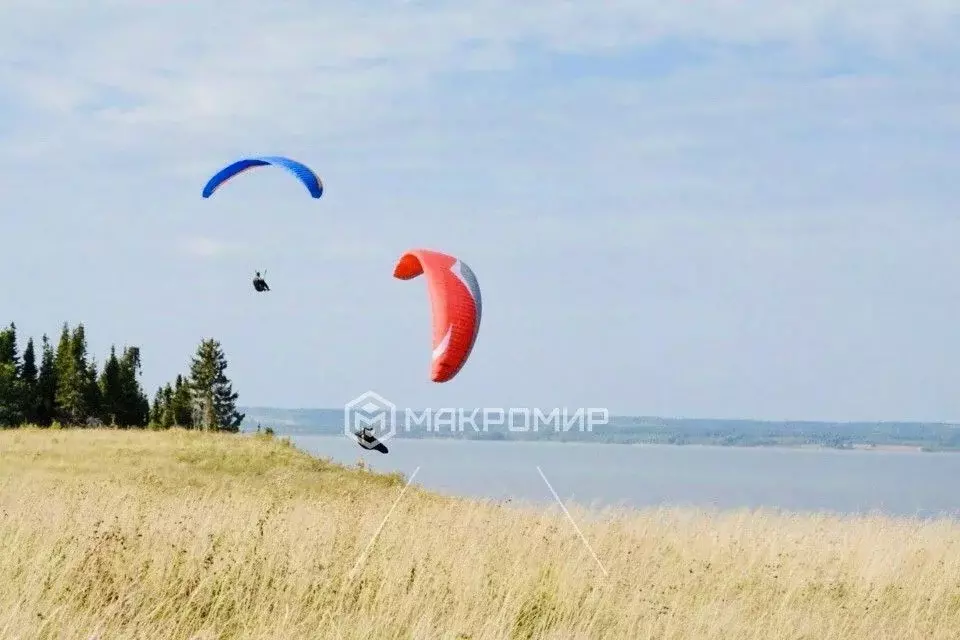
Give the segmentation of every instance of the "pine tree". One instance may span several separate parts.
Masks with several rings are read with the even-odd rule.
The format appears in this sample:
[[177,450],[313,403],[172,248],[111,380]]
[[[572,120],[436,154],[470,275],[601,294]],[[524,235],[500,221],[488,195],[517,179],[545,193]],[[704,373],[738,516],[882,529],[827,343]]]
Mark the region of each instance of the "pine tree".
[[57,349],[55,359],[55,366],[57,385],[56,395],[57,417],[66,424],[75,425],[81,424],[86,416],[86,410],[84,406],[84,391],[82,383],[84,369],[77,367],[78,356],[85,354],[85,343],[82,350],[76,350],[73,345],[73,339],[77,332],[71,333],[68,323],[64,323]]
[[80,323],[73,330],[70,339],[70,351],[77,371],[79,372],[87,370],[88,364],[88,350],[84,324]]
[[121,413],[123,399],[120,376],[120,364],[116,354],[115,346],[111,346],[110,354],[104,365],[103,371],[100,377],[99,384],[101,392],[102,404],[101,416],[104,422],[114,426],[118,425],[118,417]]
[[19,376],[21,367],[18,352],[17,335],[15,323],[11,323],[7,328],[0,331],[0,364],[9,364],[13,366],[15,374]]
[[87,415],[86,421],[88,425],[102,425],[103,421],[100,417],[102,410],[102,396],[98,380],[98,368],[95,360],[92,357],[84,372],[82,382],[84,397],[84,403]]
[[42,338],[41,362],[37,379],[36,391],[37,401],[37,424],[44,426],[49,426],[57,415],[56,397],[58,386],[54,352],[46,334]]
[[0,363],[0,427],[19,426],[24,421],[22,384],[17,374],[17,370],[14,364],[8,361]]
[[189,384],[193,403],[193,423],[196,427],[206,430],[221,430],[234,432],[238,431],[244,415],[237,412],[236,407],[237,394],[232,389],[232,384],[226,376],[227,361],[220,343],[213,339],[206,339],[201,342],[191,363]]
[[163,389],[163,411],[160,423],[162,427],[167,428],[175,426],[173,400],[174,391],[168,382]]
[[161,424],[164,408],[164,401],[163,388],[161,385],[157,390],[150,408],[150,416],[149,423],[154,426],[162,426]]
[[172,410],[172,418],[175,425],[186,428],[194,428],[190,389],[183,376],[178,374],[172,392],[171,406]]
[[36,363],[36,354],[32,336],[27,342],[24,352],[20,375],[23,389],[23,412],[25,421],[31,424],[38,424],[39,413],[38,382],[38,369]]
[[25,417],[23,409],[24,401],[23,386],[20,379],[20,369],[15,326],[12,322],[7,329],[0,330],[0,427],[16,426],[22,423]]
[[99,404],[99,388],[96,383],[97,376],[95,363],[88,359],[88,348],[84,326],[81,322],[74,328],[71,338],[71,352],[76,378],[75,382],[80,394],[80,401],[78,409],[78,423],[87,423],[90,418],[96,415],[97,404]]
[[120,424],[124,426],[144,427],[149,420],[149,401],[140,384],[138,376],[142,371],[139,347],[126,347],[119,361],[119,379],[121,395]]

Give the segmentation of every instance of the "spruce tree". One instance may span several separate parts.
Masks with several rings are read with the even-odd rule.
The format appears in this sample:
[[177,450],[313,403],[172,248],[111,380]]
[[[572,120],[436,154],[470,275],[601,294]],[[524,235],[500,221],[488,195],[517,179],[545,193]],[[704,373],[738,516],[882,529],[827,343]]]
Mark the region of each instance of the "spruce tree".
[[177,426],[175,423],[175,412],[173,404],[174,391],[168,382],[163,389],[163,404],[164,410],[161,416],[161,425],[165,428],[169,428],[173,426]]
[[86,417],[86,410],[84,406],[84,397],[83,380],[85,368],[81,369],[77,366],[78,355],[84,355],[85,347],[84,343],[84,351],[75,350],[73,346],[73,338],[76,332],[72,335],[67,323],[64,323],[57,349],[55,359],[55,367],[57,383],[56,397],[57,417],[63,422],[70,425],[80,425]]
[[189,382],[193,404],[193,424],[198,428],[209,430],[238,431],[244,415],[237,412],[236,406],[237,393],[233,392],[231,383],[225,374],[227,360],[219,342],[212,338],[203,340],[191,362]]
[[24,421],[22,384],[14,364],[8,361],[0,363],[0,427],[9,427],[21,425]]
[[73,329],[70,339],[70,351],[76,368],[78,372],[87,370],[88,364],[88,349],[84,326],[81,322]]
[[142,371],[139,347],[126,347],[119,361],[119,378],[121,397],[120,423],[124,426],[143,427],[149,422],[149,401],[140,384],[138,376]]
[[84,396],[84,403],[87,416],[86,421],[88,425],[103,425],[101,417],[102,407],[102,397],[100,387],[98,383],[98,369],[95,359],[92,357],[84,372],[82,383]]
[[36,392],[37,400],[37,423],[42,426],[49,426],[57,415],[56,397],[57,393],[57,377],[54,352],[46,334],[42,338],[41,361],[37,378]]
[[16,426],[22,423],[25,417],[23,409],[24,401],[23,387],[19,376],[20,372],[15,326],[12,322],[7,329],[0,330],[0,427]]
[[23,411],[25,421],[31,424],[39,424],[39,419],[38,372],[35,349],[32,336],[27,342],[24,352],[20,375],[23,389]]
[[118,417],[121,413],[123,400],[120,376],[120,364],[116,354],[115,346],[111,346],[110,354],[104,365],[99,383],[102,401],[102,408],[101,413],[103,421],[108,425],[118,426]]
[[173,386],[171,403],[172,413],[172,419],[175,425],[186,428],[193,428],[193,415],[190,390],[189,386],[185,381],[182,375],[178,375]]
[[84,325],[80,323],[74,328],[71,338],[71,350],[76,376],[76,384],[79,389],[81,398],[79,410],[79,421],[86,423],[92,417],[96,416],[100,398],[99,387],[97,383],[96,363],[90,358]]
[[162,426],[161,424],[164,408],[164,401],[163,388],[161,385],[157,390],[150,408],[150,413],[149,424],[156,426]]
[[18,354],[17,334],[15,324],[11,323],[7,328],[0,331],[0,364],[9,364],[13,366],[16,375],[20,376],[20,362]]

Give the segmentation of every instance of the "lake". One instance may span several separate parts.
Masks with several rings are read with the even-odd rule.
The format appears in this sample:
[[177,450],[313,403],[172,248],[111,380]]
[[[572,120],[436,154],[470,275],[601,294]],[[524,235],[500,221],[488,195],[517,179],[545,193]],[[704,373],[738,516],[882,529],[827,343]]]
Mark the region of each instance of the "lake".
[[290,438],[299,447],[317,456],[352,465],[362,458],[374,471],[400,471],[409,479],[419,467],[413,483],[440,493],[501,500],[508,499],[541,503],[554,502],[550,485],[563,500],[590,506],[692,506],[708,508],[778,508],[791,511],[828,511],[844,513],[880,512],[925,518],[946,514],[960,518],[960,455],[948,453],[692,446],[522,442],[486,442],[453,440],[389,439],[389,455],[364,450],[346,437],[299,435]]

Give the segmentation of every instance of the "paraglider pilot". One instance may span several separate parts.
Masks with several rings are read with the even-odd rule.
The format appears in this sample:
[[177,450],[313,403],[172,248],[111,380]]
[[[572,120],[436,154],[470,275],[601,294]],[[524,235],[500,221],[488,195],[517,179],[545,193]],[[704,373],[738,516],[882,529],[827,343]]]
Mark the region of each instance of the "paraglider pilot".
[[259,292],[270,291],[270,289],[266,282],[262,277],[259,271],[257,271],[253,280],[253,285],[256,291]]

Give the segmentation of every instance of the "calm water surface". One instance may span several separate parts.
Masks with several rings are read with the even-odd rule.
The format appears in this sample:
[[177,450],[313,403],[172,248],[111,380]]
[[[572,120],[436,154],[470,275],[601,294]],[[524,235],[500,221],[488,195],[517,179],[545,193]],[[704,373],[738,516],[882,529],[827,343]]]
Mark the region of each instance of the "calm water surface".
[[593,506],[620,505],[640,507],[663,505],[694,506],[712,508],[769,507],[795,511],[830,511],[848,513],[882,511],[890,514],[929,517],[945,514],[960,518],[960,454],[942,453],[816,450],[687,446],[393,439],[387,442],[389,455],[366,451],[345,437],[303,435],[291,438],[297,446],[315,455],[351,465],[361,459],[377,471],[401,471],[408,479],[419,466],[413,484],[442,493],[484,498],[547,502],[555,500],[544,477],[562,499]]

